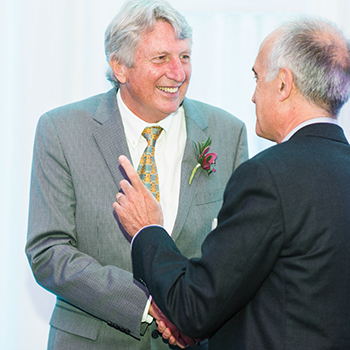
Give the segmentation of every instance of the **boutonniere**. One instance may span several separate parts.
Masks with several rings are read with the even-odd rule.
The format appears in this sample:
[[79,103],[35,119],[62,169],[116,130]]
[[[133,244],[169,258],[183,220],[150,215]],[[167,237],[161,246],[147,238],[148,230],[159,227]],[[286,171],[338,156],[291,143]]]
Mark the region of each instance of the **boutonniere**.
[[193,141],[194,146],[198,159],[198,163],[194,168],[191,174],[190,180],[189,181],[189,185],[191,185],[191,183],[197,170],[201,167],[205,170],[207,171],[208,175],[212,173],[212,172],[216,172],[216,169],[214,168],[217,155],[216,153],[208,153],[210,148],[211,143],[212,141],[209,136],[205,143],[203,140],[201,143],[198,143],[198,147]]

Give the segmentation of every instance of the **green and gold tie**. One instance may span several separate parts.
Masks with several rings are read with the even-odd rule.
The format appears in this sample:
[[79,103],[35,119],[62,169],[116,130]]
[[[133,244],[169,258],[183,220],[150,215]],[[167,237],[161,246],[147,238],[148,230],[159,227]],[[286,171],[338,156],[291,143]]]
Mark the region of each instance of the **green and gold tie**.
[[160,197],[159,192],[159,185],[158,174],[155,159],[155,145],[156,141],[161,133],[163,129],[157,125],[153,127],[147,127],[143,130],[142,134],[146,139],[148,144],[144,151],[142,156],[138,167],[137,172],[140,178],[145,185],[153,194],[159,202]]

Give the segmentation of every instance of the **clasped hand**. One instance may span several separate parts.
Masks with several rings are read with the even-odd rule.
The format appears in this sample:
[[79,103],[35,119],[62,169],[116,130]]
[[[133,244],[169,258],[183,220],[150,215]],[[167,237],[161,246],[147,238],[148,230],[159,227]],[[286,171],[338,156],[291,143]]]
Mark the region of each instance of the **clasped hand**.
[[195,340],[187,336],[178,330],[175,325],[172,324],[169,320],[158,307],[152,299],[152,301],[149,310],[149,314],[155,319],[158,326],[158,331],[161,333],[163,338],[168,340],[169,344],[179,346],[180,348],[184,348],[187,346],[192,346],[196,344]]

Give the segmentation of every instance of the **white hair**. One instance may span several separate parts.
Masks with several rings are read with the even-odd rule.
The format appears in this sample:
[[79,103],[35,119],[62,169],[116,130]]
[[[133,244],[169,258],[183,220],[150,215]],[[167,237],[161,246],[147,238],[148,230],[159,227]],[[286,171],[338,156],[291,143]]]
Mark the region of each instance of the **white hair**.
[[[163,21],[171,24],[174,29],[176,38],[179,39],[185,39],[190,38],[192,41],[192,30],[185,18],[166,1],[162,0],[129,0],[123,6],[120,11],[110,23],[105,33],[105,54],[108,63],[112,59],[124,64],[129,68],[135,64],[135,55],[142,39],[142,33],[153,30],[157,21]],[[118,87],[119,83],[116,78],[110,65],[106,75],[108,79],[114,86]]]
[[294,82],[297,88],[308,100],[324,109],[333,116],[337,116],[341,108],[348,100],[350,96],[350,47],[349,42],[335,25],[324,20],[304,18],[287,22],[273,32],[271,35],[276,35],[267,63],[267,81],[274,79],[281,68],[289,68],[293,75]]

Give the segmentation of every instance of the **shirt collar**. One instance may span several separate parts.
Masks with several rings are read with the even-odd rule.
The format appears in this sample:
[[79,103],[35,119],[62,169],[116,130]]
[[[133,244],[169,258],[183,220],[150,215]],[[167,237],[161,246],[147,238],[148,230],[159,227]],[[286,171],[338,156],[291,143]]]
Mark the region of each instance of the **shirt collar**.
[[143,131],[145,127],[157,125],[162,127],[163,129],[161,136],[169,133],[174,117],[181,113],[183,108],[182,106],[176,111],[157,123],[148,123],[144,121],[131,112],[129,108],[125,104],[122,100],[120,90],[118,90],[117,95],[117,102],[119,109],[125,132],[126,136],[129,140],[131,145],[136,148]]
[[310,119],[300,124],[296,127],[289,133],[287,135],[282,141],[283,142],[288,141],[297,131],[306,126],[309,125],[317,123],[323,123],[338,124],[338,121],[339,120],[328,117],[318,117],[320,118],[316,118]]

